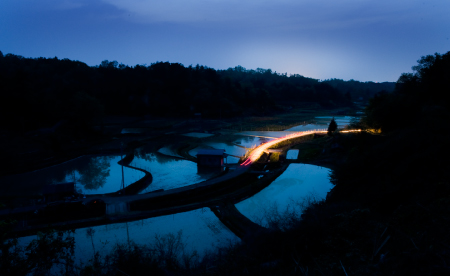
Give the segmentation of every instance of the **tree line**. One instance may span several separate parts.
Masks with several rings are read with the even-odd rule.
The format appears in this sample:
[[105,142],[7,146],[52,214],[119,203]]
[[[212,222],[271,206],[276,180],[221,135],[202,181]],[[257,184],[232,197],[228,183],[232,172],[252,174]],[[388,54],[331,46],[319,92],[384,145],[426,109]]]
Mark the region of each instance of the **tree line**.
[[195,113],[202,113],[203,117],[214,118],[265,114],[304,102],[318,103],[325,108],[334,108],[352,105],[352,98],[358,99],[360,94],[373,93],[390,89],[387,85],[351,81],[331,80],[322,82],[318,80],[297,75],[280,74],[267,69],[248,70],[240,66],[223,70],[217,70],[199,65],[186,67],[179,63],[157,62],[148,66],[138,65],[132,67],[113,61],[103,60],[100,65],[91,67],[82,62],[56,58],[26,58],[12,54],[3,55],[0,51],[0,105],[2,126],[10,130],[27,131],[53,126],[62,120],[80,128],[87,127],[104,115],[118,115],[191,116]]
[[431,275],[448,274],[450,269],[445,260],[449,260],[450,254],[448,247],[450,236],[448,230],[450,226],[450,184],[448,178],[450,167],[446,157],[450,154],[448,143],[450,139],[450,131],[446,124],[450,121],[449,103],[447,94],[450,90],[450,53],[422,56],[412,68],[414,73],[405,73],[400,76],[393,93],[379,93],[371,99],[359,126],[377,134],[361,133],[341,140],[342,147],[348,149],[347,155],[342,157],[343,162],[332,172],[332,180],[336,185],[331,196],[327,200],[328,205],[341,206],[348,206],[350,202],[354,207],[347,207],[347,214],[363,210],[367,213],[354,219],[359,228],[351,231],[353,236],[363,238],[351,240],[352,245],[349,250],[359,251],[370,250],[372,245],[360,242],[364,240],[387,240],[384,244],[379,244],[370,262],[359,262],[360,256],[341,261],[369,271],[355,274],[376,275],[384,274],[395,275]]

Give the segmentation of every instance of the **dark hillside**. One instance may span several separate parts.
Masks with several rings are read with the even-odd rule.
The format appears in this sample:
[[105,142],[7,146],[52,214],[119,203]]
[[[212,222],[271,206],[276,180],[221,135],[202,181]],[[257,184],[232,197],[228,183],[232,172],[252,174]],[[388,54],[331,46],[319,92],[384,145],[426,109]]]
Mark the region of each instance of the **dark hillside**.
[[[344,206],[350,202],[358,206],[338,215],[348,225],[343,229],[350,235],[344,252],[334,254],[358,274],[391,275],[444,275],[450,272],[450,234],[450,185],[449,180],[450,164],[447,157],[450,153],[448,142],[450,138],[450,132],[446,125],[450,118],[449,106],[445,91],[449,91],[450,51],[446,54],[422,57],[413,68],[415,74],[403,74],[399,79],[394,93],[376,95],[367,107],[363,125],[371,129],[381,129],[381,134],[375,135],[365,134],[349,137],[344,143],[348,151],[345,162],[334,171],[333,180],[336,185],[325,206]],[[337,238],[344,242],[342,233],[327,233],[324,238]],[[324,208],[319,206],[311,209],[312,214]],[[329,227],[338,227],[331,219]],[[339,250],[336,243],[333,250]],[[363,263],[359,258],[368,260]],[[349,224],[353,220],[355,225]]]
[[361,82],[353,80],[346,81],[339,79],[330,79],[323,82],[328,84],[337,89],[346,95],[350,96],[354,100],[362,100],[366,101],[373,97],[377,93],[381,91],[392,92],[395,88],[395,82],[384,82],[380,83],[370,82]]
[[[288,75],[275,73],[268,69],[248,70],[240,66],[220,71],[199,65],[186,67],[177,63],[160,62],[145,66],[137,65],[133,67],[126,66],[115,61],[103,61],[99,66],[91,67],[79,61],[39,58],[34,59],[3,53],[0,57],[0,81],[1,123],[4,128],[20,132],[26,132],[44,128],[51,128],[61,121],[81,131],[99,122],[103,115],[116,115],[139,116],[147,115],[192,117],[194,113],[200,113],[207,118],[222,118],[246,115],[259,115],[270,114],[277,111],[277,106],[288,102],[291,107],[304,102],[318,103],[326,109],[353,105],[345,88],[298,75]],[[386,89],[382,86],[373,87],[371,83],[359,83],[359,88],[377,92]]]

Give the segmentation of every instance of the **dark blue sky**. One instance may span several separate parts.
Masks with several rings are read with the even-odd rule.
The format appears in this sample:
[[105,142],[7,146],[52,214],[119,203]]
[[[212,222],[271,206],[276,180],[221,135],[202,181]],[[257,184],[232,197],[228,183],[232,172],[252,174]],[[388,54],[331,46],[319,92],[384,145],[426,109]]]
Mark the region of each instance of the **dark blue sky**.
[[56,57],[82,61],[90,65],[98,65],[103,60],[114,60],[132,66],[139,64],[150,64],[157,61],[179,62],[186,66],[199,64],[218,69],[224,69],[240,65],[248,69],[269,68],[280,73],[297,74],[320,79],[335,78],[369,81],[396,81],[402,72],[411,72],[411,68],[421,56],[436,53],[444,53],[450,50],[450,0],[417,1],[413,0],[338,0],[167,0],[0,0],[0,51],[30,57]]

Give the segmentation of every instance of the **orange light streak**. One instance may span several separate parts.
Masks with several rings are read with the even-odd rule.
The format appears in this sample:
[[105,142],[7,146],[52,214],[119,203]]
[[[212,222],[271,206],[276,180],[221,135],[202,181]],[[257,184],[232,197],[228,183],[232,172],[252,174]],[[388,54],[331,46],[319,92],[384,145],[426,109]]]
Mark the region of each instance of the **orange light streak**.
[[[287,140],[304,136],[317,133],[327,133],[327,130],[309,130],[311,131],[306,131],[294,133],[262,144],[254,149],[243,163],[241,163],[241,166],[248,166],[259,159],[264,152],[269,148],[280,142]],[[361,132],[360,128],[357,130],[351,130],[339,131],[342,133],[357,132]]]

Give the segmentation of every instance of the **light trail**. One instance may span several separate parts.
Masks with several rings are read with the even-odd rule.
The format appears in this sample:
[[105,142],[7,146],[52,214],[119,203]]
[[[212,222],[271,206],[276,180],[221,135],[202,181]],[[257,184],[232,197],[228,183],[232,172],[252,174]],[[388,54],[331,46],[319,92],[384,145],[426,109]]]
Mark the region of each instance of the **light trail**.
[[[276,139],[260,145],[253,150],[248,157],[242,164],[241,162],[241,166],[248,166],[257,161],[266,150],[275,145],[278,143],[291,139],[300,137],[317,133],[327,133],[327,130],[309,130],[311,131],[306,131],[290,134],[286,136]],[[350,130],[340,131],[340,133],[361,132],[361,131],[362,130],[359,129],[355,130]]]

